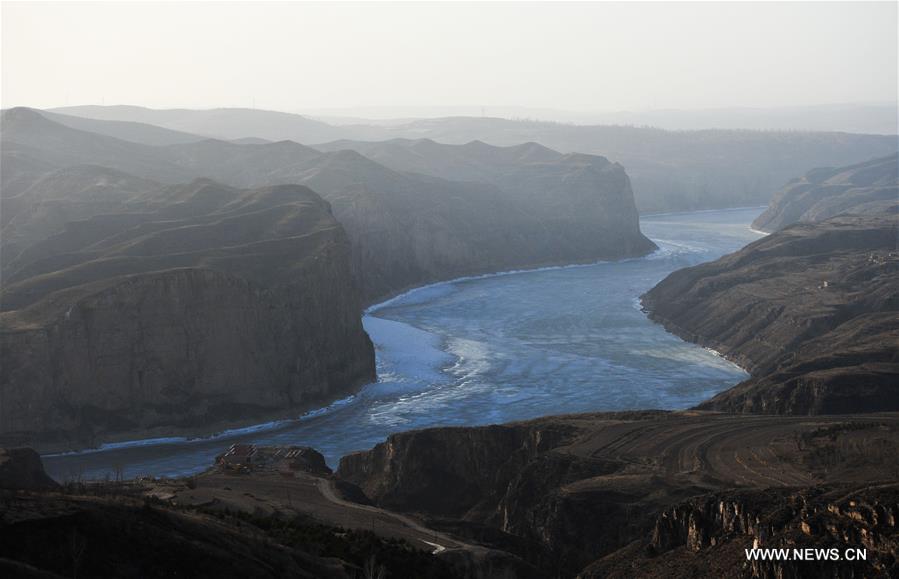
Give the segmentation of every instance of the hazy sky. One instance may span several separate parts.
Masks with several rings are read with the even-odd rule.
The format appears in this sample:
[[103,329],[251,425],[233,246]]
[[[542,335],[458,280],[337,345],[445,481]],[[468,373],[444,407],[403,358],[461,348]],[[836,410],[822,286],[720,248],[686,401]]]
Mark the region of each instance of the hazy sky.
[[219,3],[2,3],[2,107],[25,105],[40,107],[82,104],[137,104],[156,107],[253,106],[283,110],[360,106],[511,105],[587,110],[796,105],[897,100],[897,3],[564,3]]

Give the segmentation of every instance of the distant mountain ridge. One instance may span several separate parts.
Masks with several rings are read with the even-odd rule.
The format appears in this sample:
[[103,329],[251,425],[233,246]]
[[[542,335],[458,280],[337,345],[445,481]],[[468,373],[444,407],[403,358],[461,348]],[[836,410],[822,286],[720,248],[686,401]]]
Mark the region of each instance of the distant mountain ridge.
[[381,164],[398,171],[418,173],[435,176],[444,179],[464,181],[479,181],[500,185],[505,177],[505,172],[524,164],[544,164],[558,161],[564,158],[574,159],[577,154],[565,155],[536,143],[531,142],[505,147],[496,147],[477,140],[462,144],[442,144],[430,139],[408,139],[399,138],[386,141],[360,141],[342,140],[315,146],[318,150],[329,152],[344,150],[353,150]]
[[67,126],[73,128],[109,136],[124,140],[147,145],[165,145],[194,142],[206,139],[207,137],[186,132],[169,129],[152,124],[130,121],[100,120],[87,117],[73,116],[45,111],[41,111],[42,115],[51,120]]
[[[52,122],[31,109],[14,109],[4,113],[3,143],[14,150],[23,142],[29,146],[13,164],[25,164],[25,158],[37,167],[91,163],[142,176],[157,174],[164,184],[206,176],[237,187],[255,187],[287,183],[305,184],[327,199],[352,240],[354,270],[369,303],[412,286],[460,276],[516,268],[621,258],[645,254],[655,246],[641,234],[628,178],[622,167],[598,156],[561,154],[535,144],[505,149],[480,143],[471,145],[456,158],[456,180],[391,169],[349,149],[325,152],[290,141],[246,145],[210,140],[163,146],[148,146],[77,130]],[[30,201],[17,189],[6,203],[15,211],[23,211]],[[443,152],[463,148],[439,146]]]
[[[642,212],[678,211],[758,205],[766,204],[773,190],[791,178],[814,167],[848,165],[897,152],[896,135],[825,132],[730,129],[668,130],[644,126],[606,125],[576,125],[553,122],[484,117],[449,117],[422,119],[394,124],[353,124],[332,126],[297,115],[250,109],[218,109],[211,111],[169,110],[158,111],[136,107],[71,107],[53,112],[84,116],[159,124],[168,128],[229,139],[255,137],[275,141],[289,139],[309,146],[342,140],[359,141],[382,141],[425,138],[447,144],[463,144],[479,140],[495,146],[513,146],[532,141],[562,153],[583,153],[599,155],[623,164],[632,180],[637,204]],[[213,121],[220,129],[216,132],[207,129]]]
[[295,112],[340,126],[349,125],[397,125],[421,119],[430,118],[488,115],[493,118],[524,119],[582,125],[622,125],[680,131],[691,131],[713,129],[742,129],[772,131],[818,131],[894,135],[899,134],[896,103],[876,102],[872,103],[844,103],[798,106],[763,107],[721,107],[694,109],[642,109],[611,111],[582,111],[516,106],[488,106],[404,107],[400,106],[304,109]]
[[[4,169],[14,169],[26,158],[45,167],[49,166],[57,168],[75,165],[98,165],[129,173],[135,176],[172,184],[188,181],[195,176],[167,158],[164,148],[137,143],[109,136],[69,127],[46,118],[38,110],[23,108],[6,110],[0,118],[0,138],[3,148],[2,152]],[[18,194],[21,190],[10,190],[4,183],[3,196],[8,197]]]
[[171,130],[227,140],[254,137],[273,141],[292,140],[304,143],[320,142],[340,138],[342,134],[338,128],[297,114],[246,108],[188,109],[152,109],[143,107],[123,105],[115,106],[87,106],[52,108],[52,112],[65,115],[110,121],[128,121],[154,125]]

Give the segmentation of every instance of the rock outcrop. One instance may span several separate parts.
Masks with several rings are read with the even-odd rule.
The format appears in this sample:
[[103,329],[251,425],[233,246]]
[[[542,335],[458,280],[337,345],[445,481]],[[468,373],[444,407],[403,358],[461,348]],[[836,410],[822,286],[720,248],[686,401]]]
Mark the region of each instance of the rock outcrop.
[[[698,497],[666,509],[657,516],[651,536],[639,549],[623,549],[588,567],[580,576],[586,578],[610,578],[642,576],[691,577],[706,574],[761,578],[804,577],[892,577],[899,569],[895,554],[899,545],[899,486],[887,484],[865,489],[845,486],[720,492]],[[789,558],[747,558],[746,551],[753,549],[784,549]]]
[[797,414],[842,413],[899,410],[899,346],[899,250],[897,246],[899,217],[866,217],[844,216],[813,224],[797,224],[751,244],[741,250],[710,263],[676,271],[643,296],[642,302],[650,317],[683,338],[718,351],[748,369],[753,377],[703,403],[699,408],[738,412]]
[[875,216],[899,213],[899,156],[895,154],[846,167],[816,169],[797,179],[791,181],[773,197],[768,208],[753,223],[754,228],[765,231],[776,231],[795,223],[818,222],[843,213]]
[[471,511],[478,512],[481,502],[500,499],[497,491],[504,489],[520,470],[536,458],[570,438],[575,430],[563,424],[547,423],[545,427],[539,424],[490,426],[478,429],[431,429],[391,435],[386,441],[368,452],[346,455],[340,462],[339,474],[342,479],[359,484],[367,496],[377,499],[379,505],[402,510],[419,510],[461,518]]
[[144,196],[137,211],[107,215],[74,224],[31,249],[33,258],[10,271],[3,287],[0,340],[0,434],[5,439],[78,447],[114,438],[160,432],[189,433],[214,431],[226,424],[289,416],[349,393],[375,376],[373,348],[360,323],[361,301],[350,272],[350,243],[324,201],[305,186],[284,186],[242,191],[205,180],[158,191],[151,202]]
[[58,484],[45,473],[40,456],[32,448],[0,448],[0,489],[15,490],[48,490],[57,488]]

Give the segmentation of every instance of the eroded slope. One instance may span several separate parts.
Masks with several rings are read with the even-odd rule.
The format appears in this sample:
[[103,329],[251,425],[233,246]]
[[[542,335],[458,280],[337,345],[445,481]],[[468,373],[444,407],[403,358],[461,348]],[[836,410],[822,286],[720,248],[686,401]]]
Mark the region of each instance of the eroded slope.
[[742,412],[801,414],[864,412],[899,409],[899,256],[897,231],[898,217],[863,217],[843,216],[815,224],[796,224],[716,261],[676,271],[643,296],[642,301],[651,318],[683,338],[714,349],[750,370],[750,379],[702,404],[700,408]]

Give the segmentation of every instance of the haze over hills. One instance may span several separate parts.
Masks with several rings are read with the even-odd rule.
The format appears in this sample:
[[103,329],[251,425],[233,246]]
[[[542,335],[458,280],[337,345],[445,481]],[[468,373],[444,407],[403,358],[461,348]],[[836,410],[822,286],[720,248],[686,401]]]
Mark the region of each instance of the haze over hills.
[[109,212],[116,212],[126,203],[135,201],[136,196],[163,187],[160,183],[147,179],[138,178],[123,172],[94,165],[75,165],[54,170],[50,170],[19,195],[2,198],[3,241],[2,258],[3,270],[7,271],[9,262],[17,258],[22,250],[44,239],[54,232],[62,231],[67,223]]
[[106,120],[55,113],[48,111],[41,111],[41,115],[51,120],[72,128],[109,136],[128,141],[150,145],[164,145],[194,142],[205,139],[209,137],[165,128],[157,125],[140,122],[128,121]]
[[[127,142],[62,126],[28,109],[15,109],[4,114],[15,118],[5,124],[2,137],[14,150],[20,140],[33,144],[27,160],[40,166],[93,163],[124,171],[134,167],[152,175],[154,165],[167,183],[176,175],[204,176],[242,188],[287,183],[307,184],[327,199],[352,240],[354,270],[368,302],[414,285],[465,275],[532,266],[591,261],[641,255],[654,247],[639,231],[638,218],[627,176],[621,166],[591,155],[564,155],[536,146],[506,150],[481,144],[469,147],[494,158],[491,180],[520,186],[501,188],[488,181],[451,180],[393,170],[350,150],[324,152],[289,141],[245,145],[213,140],[157,147]],[[458,161],[469,164],[468,175],[486,163],[469,154]],[[18,198],[13,207],[24,207],[28,202]]]
[[899,123],[895,103],[831,104],[808,106],[771,107],[729,107],[694,109],[658,109],[607,111],[580,111],[518,106],[366,107],[323,109],[307,109],[295,112],[336,125],[398,125],[425,118],[486,116],[514,120],[528,120],[585,125],[625,125],[673,130],[742,129],[772,131],[814,131],[862,133],[892,135],[899,134]]
[[899,122],[895,103],[883,103],[777,107],[735,107],[693,110],[681,110],[677,109],[621,112],[599,115],[593,124],[625,124],[655,127],[670,130],[741,129],[768,131],[795,131],[840,132],[893,135],[899,134]]
[[817,222],[842,213],[881,215],[899,212],[899,156],[892,155],[846,167],[814,169],[802,177],[793,180],[775,194],[767,210],[754,221],[753,227],[767,231],[778,230],[796,222]]
[[12,188],[3,183],[3,197],[14,197],[43,175],[45,167],[61,167],[92,164],[126,172],[135,176],[171,184],[190,180],[194,175],[170,161],[162,148],[146,145],[69,127],[48,119],[34,109],[17,108],[2,112],[2,130],[0,136],[4,165],[15,175],[21,175]]
[[[445,179],[484,182],[509,189],[522,187],[536,189],[543,187],[543,183],[531,181],[528,177],[516,173],[524,163],[532,167],[544,167],[567,156],[534,142],[530,142],[506,147],[496,147],[480,141],[473,141],[460,145],[442,144],[426,138],[413,140],[400,138],[387,141],[358,141],[342,140],[315,146],[318,150],[329,152],[344,150],[353,150],[381,164],[398,171],[426,174]],[[566,158],[575,159],[577,154],[569,154]]]
[[51,111],[64,115],[109,121],[144,123],[175,131],[200,135],[207,138],[230,140],[251,137],[263,138],[270,141],[293,140],[305,144],[332,140],[340,137],[341,131],[336,127],[296,114],[256,109],[234,108],[208,109],[153,109],[136,106],[121,105],[108,107],[89,105],[57,108]]
[[211,117],[229,129],[218,134],[224,138],[255,137],[271,140],[287,139],[309,145],[339,140],[368,141],[427,138],[444,144],[463,144],[478,140],[497,146],[512,146],[533,141],[563,153],[585,153],[603,156],[624,166],[633,181],[638,208],[645,212],[671,211],[766,204],[771,192],[792,177],[813,167],[847,165],[897,152],[896,135],[859,135],[840,132],[769,131],[738,129],[714,129],[690,131],[673,131],[648,127],[604,125],[575,125],[550,122],[483,117],[448,117],[417,120],[395,124],[356,124],[332,126],[295,115],[250,109],[234,109],[158,111],[136,107],[93,107],[53,109],[71,115],[142,122],[169,122],[165,127],[202,134],[205,121]]
[[[838,133],[769,132],[738,130],[670,131],[657,129],[620,126],[575,126],[550,123],[477,118],[448,118],[423,120],[392,128],[393,137],[428,138],[444,143],[464,143],[476,138],[498,146],[533,141],[559,151],[599,154],[621,163],[627,170],[633,181],[638,207],[643,212],[673,211],[706,208],[745,206],[767,203],[771,191],[790,178],[812,166],[849,163],[823,162],[824,159],[850,159],[849,164],[896,152],[896,137]],[[360,137],[365,140],[384,139],[384,134]]]

